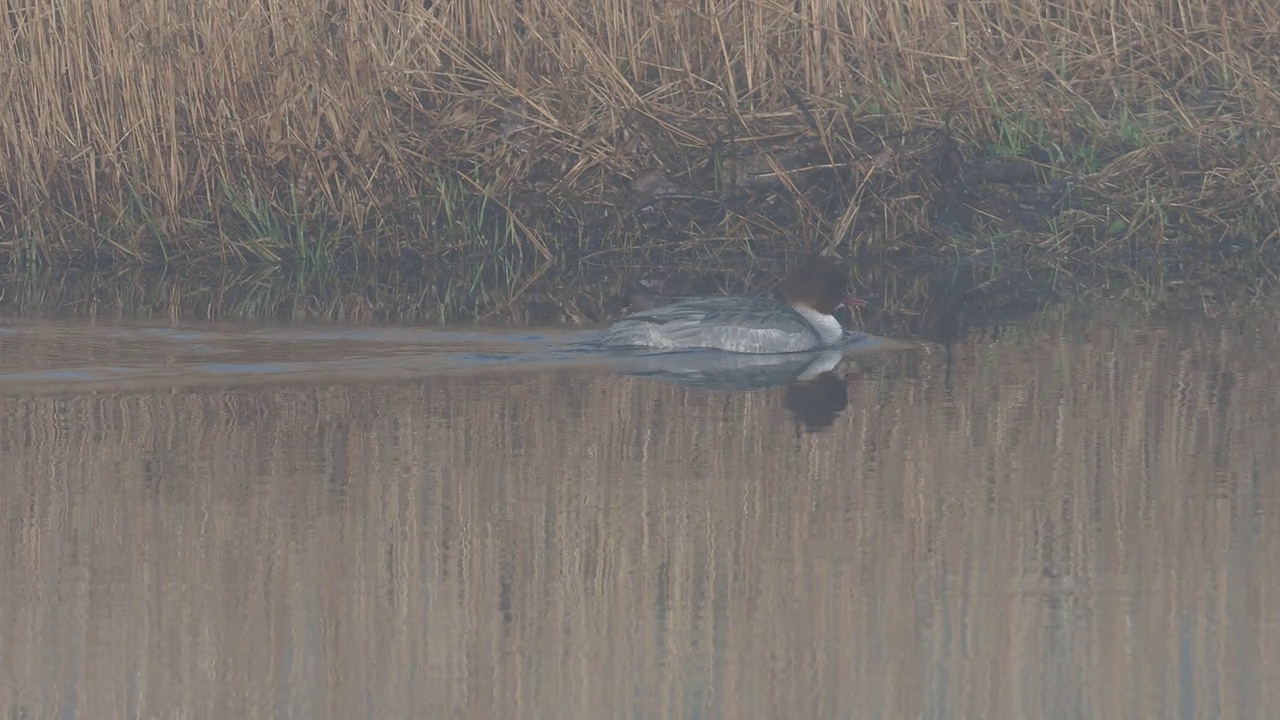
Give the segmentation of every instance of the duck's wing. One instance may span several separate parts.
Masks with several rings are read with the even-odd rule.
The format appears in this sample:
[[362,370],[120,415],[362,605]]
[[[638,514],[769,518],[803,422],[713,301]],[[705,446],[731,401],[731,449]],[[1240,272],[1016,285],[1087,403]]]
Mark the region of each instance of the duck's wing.
[[688,347],[709,347],[739,352],[760,352],[762,347],[770,348],[767,352],[790,352],[811,349],[819,338],[810,324],[790,307],[773,300],[742,296],[718,296],[684,300],[623,318],[605,330],[601,337],[602,342],[609,344],[673,348]]
[[628,316],[619,322],[650,323],[666,327],[681,325],[687,325],[693,328],[712,326],[725,326],[738,327],[749,330],[777,330],[782,332],[811,333],[812,327],[789,306],[772,299],[747,296],[713,296],[707,297],[691,298]]

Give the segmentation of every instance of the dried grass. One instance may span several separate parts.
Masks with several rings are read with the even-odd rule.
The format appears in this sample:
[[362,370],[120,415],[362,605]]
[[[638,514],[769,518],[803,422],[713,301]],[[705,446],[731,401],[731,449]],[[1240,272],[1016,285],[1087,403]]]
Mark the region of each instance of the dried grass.
[[[750,250],[853,243],[864,252],[941,241],[938,207],[951,192],[985,185],[955,182],[985,156],[1021,154],[1036,160],[1045,178],[1070,178],[1081,191],[1070,214],[1049,235],[1089,224],[1099,249],[1136,236],[1143,242],[1271,242],[1280,223],[1280,7],[1266,0],[1063,1],[821,0],[806,4],[712,0],[681,6],[613,0],[550,0],[538,3],[246,0],[56,3],[4,0],[10,30],[0,42],[0,144],[0,253],[25,261],[103,256],[115,259],[321,260],[474,254],[544,261],[676,235],[702,244],[745,243]],[[714,198],[714,204],[637,195],[630,181],[656,169],[685,195]],[[964,200],[978,210],[974,227],[1008,227],[1020,198]],[[658,206],[659,221],[637,223],[634,210]],[[1045,229],[1021,222],[1029,237],[1046,237]]]

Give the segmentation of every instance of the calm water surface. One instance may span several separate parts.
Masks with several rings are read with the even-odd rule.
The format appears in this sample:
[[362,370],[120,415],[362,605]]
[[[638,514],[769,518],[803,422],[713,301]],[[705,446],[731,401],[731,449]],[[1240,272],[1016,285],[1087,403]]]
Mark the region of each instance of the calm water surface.
[[[726,368],[665,374],[570,347],[583,334],[318,327],[155,326],[0,321],[0,718],[1154,718],[1273,717],[1280,699],[1280,519],[1280,332],[1274,315],[1144,317],[1109,308],[1047,316],[998,334],[975,334],[946,351],[929,344],[887,347],[781,374],[806,379],[750,391],[706,389]],[[776,368],[754,368],[722,387],[759,387]]]

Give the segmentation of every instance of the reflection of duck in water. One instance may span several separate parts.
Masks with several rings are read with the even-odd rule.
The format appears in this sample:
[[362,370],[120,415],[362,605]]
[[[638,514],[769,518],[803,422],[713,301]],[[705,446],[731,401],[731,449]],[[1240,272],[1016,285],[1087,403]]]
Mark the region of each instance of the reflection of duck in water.
[[695,349],[681,352],[648,352],[617,357],[609,363],[620,374],[649,377],[680,385],[715,390],[743,391],[767,388],[793,382],[803,382],[833,371],[839,364],[843,356],[840,351],[770,354],[734,353]]
[[792,415],[796,422],[797,436],[802,428],[805,432],[818,432],[829,428],[846,408],[848,403],[848,379],[833,371],[828,371],[806,380],[794,382],[786,387],[783,405]]
[[786,302],[752,296],[714,296],[690,298],[633,314],[614,323],[599,336],[602,345],[671,349],[708,348],[740,353],[795,353],[839,347],[864,336],[843,329],[833,313],[843,305],[860,306],[864,302],[846,294],[846,277],[839,267],[826,260],[815,259],[790,274],[782,284]]
[[[786,385],[783,404],[796,420],[798,427],[810,432],[823,430],[830,426],[847,405],[847,380],[837,369],[845,354],[840,350],[778,354],[750,354],[697,349],[686,351],[647,352],[617,357],[612,364],[615,370],[622,374],[652,378],[679,385],[717,391],[748,391]],[[879,344],[868,338],[864,346],[870,350]]]

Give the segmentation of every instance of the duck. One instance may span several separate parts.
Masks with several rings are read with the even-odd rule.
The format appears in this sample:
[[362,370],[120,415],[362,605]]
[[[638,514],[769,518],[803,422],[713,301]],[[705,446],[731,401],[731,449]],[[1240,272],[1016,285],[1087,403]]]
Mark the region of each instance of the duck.
[[839,347],[862,335],[846,330],[834,314],[841,306],[862,307],[866,302],[847,293],[847,274],[837,262],[827,258],[815,258],[799,266],[785,277],[781,285],[783,300],[742,295],[692,297],[638,312],[619,319],[601,332],[597,341],[603,346],[671,350],[700,348],[742,353],[797,353]]

